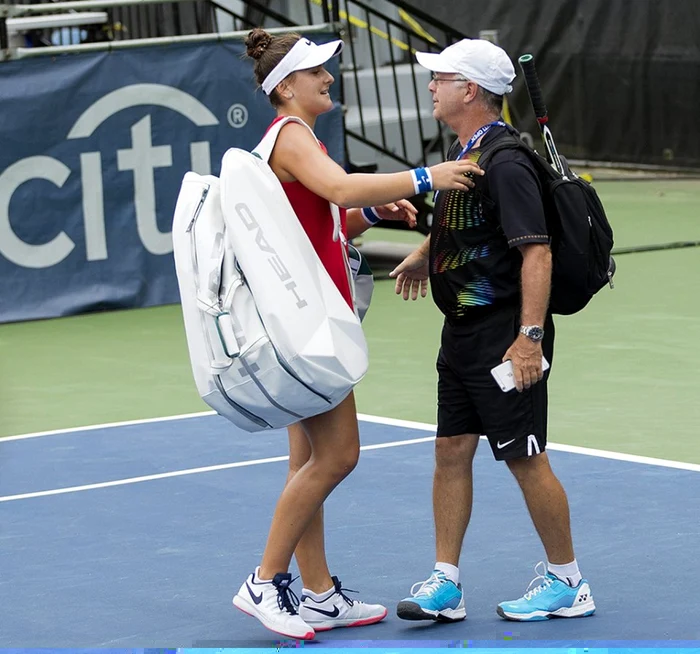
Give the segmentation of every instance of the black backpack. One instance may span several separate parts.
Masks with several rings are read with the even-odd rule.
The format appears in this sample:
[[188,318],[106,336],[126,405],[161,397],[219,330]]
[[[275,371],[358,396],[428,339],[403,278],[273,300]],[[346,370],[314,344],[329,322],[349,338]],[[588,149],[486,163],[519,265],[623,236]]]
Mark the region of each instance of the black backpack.
[[477,163],[487,171],[488,163],[495,153],[504,149],[516,149],[526,153],[533,164],[541,183],[544,209],[550,240],[553,266],[550,311],[555,314],[570,315],[582,310],[597,292],[608,283],[612,289],[616,266],[611,254],[613,246],[613,233],[598,195],[591,185],[570,171],[565,159],[561,158],[566,175],[560,174],[540,155],[529,147],[515,134],[510,133],[491,142],[482,151]]

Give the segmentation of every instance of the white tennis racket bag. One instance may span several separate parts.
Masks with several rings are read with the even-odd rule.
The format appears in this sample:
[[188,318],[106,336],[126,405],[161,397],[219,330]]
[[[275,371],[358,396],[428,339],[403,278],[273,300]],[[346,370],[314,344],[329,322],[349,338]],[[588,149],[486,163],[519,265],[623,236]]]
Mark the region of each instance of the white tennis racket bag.
[[314,250],[278,180],[267,163],[283,121],[270,130],[257,149],[259,156],[239,149],[230,149],[223,157],[221,179],[189,172],[185,175],[177,201],[173,226],[174,254],[189,352],[197,388],[203,400],[221,415],[248,432],[279,428],[328,410],[339,404],[362,378],[368,367],[367,346],[359,319],[341,295]]

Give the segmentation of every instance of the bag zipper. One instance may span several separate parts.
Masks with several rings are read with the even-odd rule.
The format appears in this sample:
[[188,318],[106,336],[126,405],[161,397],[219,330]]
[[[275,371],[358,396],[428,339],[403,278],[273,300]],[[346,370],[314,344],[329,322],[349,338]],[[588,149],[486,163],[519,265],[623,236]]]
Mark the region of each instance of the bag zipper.
[[240,413],[249,420],[254,423],[263,428],[273,428],[268,422],[244,408],[239,405],[228,396],[223,386],[220,375],[213,376],[214,382],[217,388],[229,405]]
[[203,191],[199,202],[196,208],[193,216],[191,221],[186,229],[186,233],[189,233],[192,229],[202,209],[204,203],[209,192],[210,186],[206,186]]
[[[197,285],[198,273],[198,264],[194,228],[203,206],[209,191],[209,185],[203,191],[199,202],[196,208],[193,216],[186,230],[190,234],[192,261],[196,291],[198,293],[199,289]],[[262,418],[237,404],[226,392],[223,386],[220,375],[213,375],[214,382],[218,390],[229,405],[249,420],[262,428],[271,428],[270,424]],[[204,312],[197,308],[211,361],[213,350],[208,330],[205,323],[206,317]],[[241,362],[246,366],[245,362]]]
[[299,383],[312,393],[329,404],[333,401],[325,395],[319,392],[301,379],[294,371],[289,364],[273,345],[273,349],[279,363],[286,372]]

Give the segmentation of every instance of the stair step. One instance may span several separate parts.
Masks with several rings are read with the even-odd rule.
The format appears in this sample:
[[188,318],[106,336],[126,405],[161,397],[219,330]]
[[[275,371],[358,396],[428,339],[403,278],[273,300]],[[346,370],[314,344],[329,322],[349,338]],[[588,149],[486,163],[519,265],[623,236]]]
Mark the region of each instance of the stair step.
[[[418,65],[402,64],[393,68],[389,66],[380,67],[375,71],[368,69],[344,72],[343,77],[345,100],[347,106],[357,105],[361,102],[363,107],[368,106],[376,106],[378,102],[377,85],[379,89],[379,98],[382,107],[416,107],[416,98],[421,111],[432,111],[432,99],[428,87],[430,80],[430,72]],[[416,80],[414,88],[413,75],[414,71]]]
[[[398,109],[383,109],[382,115],[386,140],[386,149],[396,155],[417,165],[422,159],[424,146],[418,126],[419,115],[415,108],[401,110],[406,147],[405,153],[402,143]],[[345,117],[346,130],[354,132],[379,146],[383,143],[380,117],[378,107],[363,107],[362,114],[364,125],[364,134],[361,128],[359,107],[348,107]],[[405,165],[350,136],[347,142],[349,160],[356,164],[361,162],[377,164],[378,172],[393,172],[406,169]],[[439,133],[437,121],[432,117],[432,111],[421,111],[420,120],[423,131],[422,137],[426,141],[436,138]],[[431,153],[428,158],[430,164],[441,162],[442,154],[439,147],[437,152]],[[443,128],[444,151],[454,138],[449,130]]]

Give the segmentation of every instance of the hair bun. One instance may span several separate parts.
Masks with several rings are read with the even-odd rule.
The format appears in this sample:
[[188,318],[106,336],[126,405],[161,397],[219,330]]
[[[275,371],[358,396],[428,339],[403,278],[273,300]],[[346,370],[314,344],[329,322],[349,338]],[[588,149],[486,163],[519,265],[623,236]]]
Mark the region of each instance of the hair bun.
[[248,35],[245,44],[247,48],[247,55],[256,60],[260,59],[272,41],[273,37],[262,28],[254,28]]

